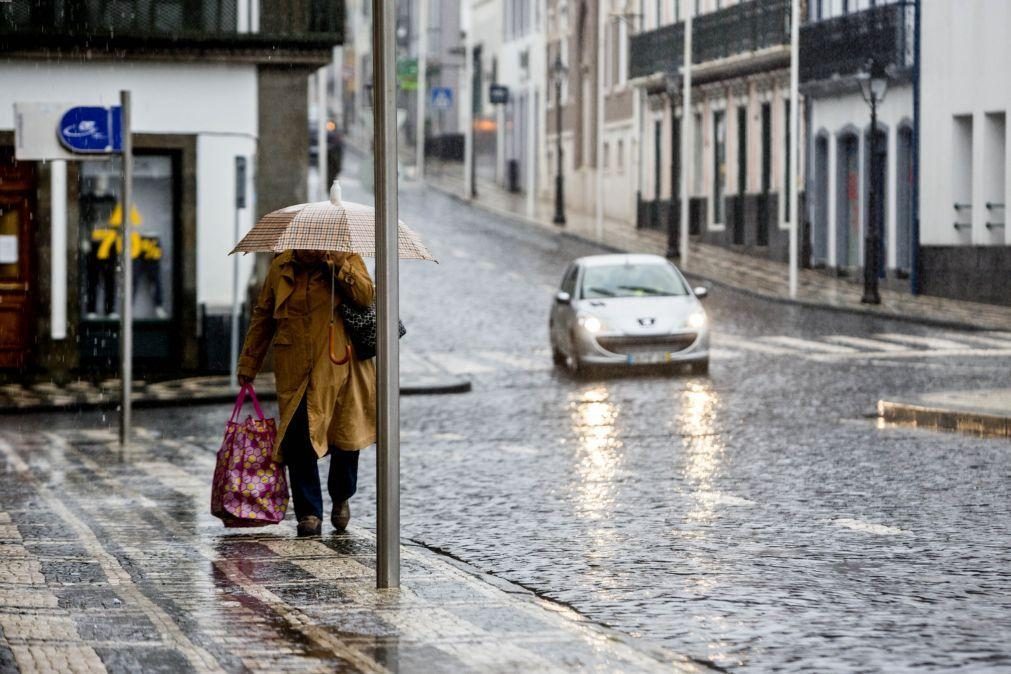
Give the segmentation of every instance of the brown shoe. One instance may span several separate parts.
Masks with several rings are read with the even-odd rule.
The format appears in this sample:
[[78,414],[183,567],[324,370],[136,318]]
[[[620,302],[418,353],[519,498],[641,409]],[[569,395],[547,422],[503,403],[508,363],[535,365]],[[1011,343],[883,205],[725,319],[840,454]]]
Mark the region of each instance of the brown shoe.
[[344,532],[349,524],[351,515],[348,500],[344,500],[339,504],[335,505],[332,510],[331,517],[331,522],[334,528],[339,532]]
[[298,521],[297,530],[298,537],[318,536],[321,534],[322,526],[322,521],[320,518],[313,516],[308,516]]

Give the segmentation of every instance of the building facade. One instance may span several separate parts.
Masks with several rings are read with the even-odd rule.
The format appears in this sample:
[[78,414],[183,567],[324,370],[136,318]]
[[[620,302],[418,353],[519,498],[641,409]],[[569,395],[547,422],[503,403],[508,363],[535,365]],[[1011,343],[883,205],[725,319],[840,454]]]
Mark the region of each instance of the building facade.
[[[0,367],[19,376],[40,372],[59,378],[78,372],[110,372],[117,368],[119,287],[116,250],[126,227],[139,245],[134,264],[135,355],[138,370],[172,372],[228,369],[226,313],[232,302],[232,265],[227,255],[234,242],[235,227],[244,232],[262,213],[305,200],[308,168],[307,75],[328,62],[342,34],[340,5],[323,8],[296,2],[260,3],[206,0],[195,13],[138,2],[126,13],[104,5],[45,2],[18,4],[0,11],[0,49],[5,85],[0,93],[0,204],[3,233],[16,249],[0,266]],[[118,105],[120,89],[132,93],[135,160],[135,205],[127,210],[120,204],[119,160],[20,161],[15,158],[15,106]],[[241,279],[250,278],[252,258],[241,260]],[[237,205],[237,195],[245,188],[246,206]],[[237,169],[237,160],[246,162],[244,177]]]
[[1006,206],[1011,184],[1006,131],[1007,115],[1011,105],[1011,45],[1006,37],[1011,26],[1011,4],[1000,0],[966,0],[955,3],[944,0],[922,0],[922,99],[920,231],[921,288],[923,293],[1006,305],[1011,304],[1011,235],[1006,224]]
[[692,108],[693,133],[689,158],[681,158],[681,137],[684,115],[681,79],[687,0],[665,3],[642,2],[643,29],[631,37],[630,78],[642,95],[639,158],[636,227],[666,230],[673,242],[679,227],[681,171],[689,170],[690,234],[700,240],[774,260],[788,259],[788,196],[790,168],[788,162],[790,34],[790,0],[697,0],[693,17]]

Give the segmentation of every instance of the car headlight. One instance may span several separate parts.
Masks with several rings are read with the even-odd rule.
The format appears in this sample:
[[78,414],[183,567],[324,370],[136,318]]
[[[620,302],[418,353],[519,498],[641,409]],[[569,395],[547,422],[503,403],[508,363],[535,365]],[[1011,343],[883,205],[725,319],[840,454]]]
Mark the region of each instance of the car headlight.
[[687,324],[690,328],[699,329],[703,327],[706,323],[706,316],[704,312],[700,311],[696,311],[688,315]]
[[590,333],[595,334],[599,333],[604,327],[602,321],[597,317],[590,315],[581,315],[578,320],[579,324]]

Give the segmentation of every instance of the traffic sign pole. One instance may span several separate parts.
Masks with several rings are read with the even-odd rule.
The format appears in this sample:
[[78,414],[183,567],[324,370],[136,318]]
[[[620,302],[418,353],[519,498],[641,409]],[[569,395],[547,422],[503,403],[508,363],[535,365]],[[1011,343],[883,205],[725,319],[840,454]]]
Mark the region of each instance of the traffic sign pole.
[[129,442],[131,432],[132,382],[132,348],[133,344],[132,315],[132,238],[129,230],[133,187],[133,169],[131,123],[131,96],[129,91],[120,91],[121,104],[122,144],[122,191],[121,200],[122,206],[121,231],[122,245],[121,264],[122,268],[120,328],[121,384],[121,397],[119,439],[121,447]]

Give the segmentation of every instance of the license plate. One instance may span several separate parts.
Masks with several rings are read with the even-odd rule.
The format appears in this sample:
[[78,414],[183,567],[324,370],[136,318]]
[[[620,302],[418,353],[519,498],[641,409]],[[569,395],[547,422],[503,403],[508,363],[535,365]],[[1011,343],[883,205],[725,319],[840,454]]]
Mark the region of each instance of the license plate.
[[629,365],[638,364],[653,364],[666,363],[670,362],[670,352],[657,352],[655,353],[650,353],[631,355],[631,354],[627,356],[627,361]]

